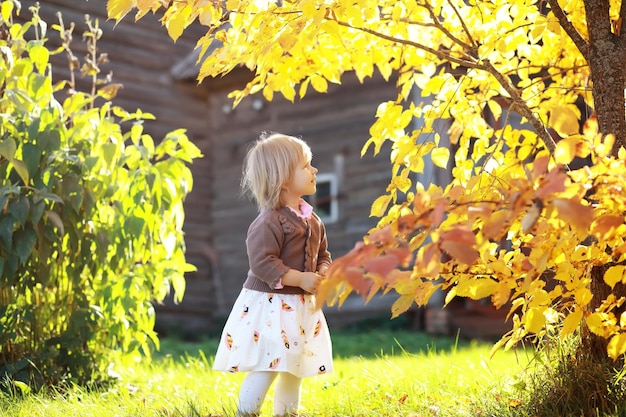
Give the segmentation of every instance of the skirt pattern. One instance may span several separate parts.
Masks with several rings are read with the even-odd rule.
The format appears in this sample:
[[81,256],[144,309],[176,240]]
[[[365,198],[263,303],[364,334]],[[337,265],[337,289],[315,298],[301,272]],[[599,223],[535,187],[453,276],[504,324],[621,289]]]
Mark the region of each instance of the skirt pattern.
[[214,370],[232,372],[266,371],[287,372],[299,377],[306,377],[328,373],[333,370],[331,341],[327,324],[322,309],[315,310],[315,297],[311,295],[302,295],[266,293],[243,288],[238,297],[224,327],[213,365]]

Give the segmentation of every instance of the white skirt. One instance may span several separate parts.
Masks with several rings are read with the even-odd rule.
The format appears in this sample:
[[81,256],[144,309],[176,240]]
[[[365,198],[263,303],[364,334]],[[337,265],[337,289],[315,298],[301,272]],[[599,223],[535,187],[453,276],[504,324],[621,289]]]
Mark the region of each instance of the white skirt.
[[243,288],[238,297],[224,327],[213,365],[214,370],[232,372],[266,371],[287,372],[299,377],[307,377],[332,372],[333,368],[331,340],[323,311],[315,308],[315,297],[311,295],[297,295],[260,292]]

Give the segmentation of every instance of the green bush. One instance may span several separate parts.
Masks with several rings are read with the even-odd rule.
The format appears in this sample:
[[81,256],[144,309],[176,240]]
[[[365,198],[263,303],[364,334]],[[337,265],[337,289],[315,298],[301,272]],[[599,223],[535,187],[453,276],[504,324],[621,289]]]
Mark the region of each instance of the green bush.
[[[16,2],[1,1],[0,44],[0,347],[0,376],[6,384],[50,385],[67,382],[83,384],[106,379],[109,364],[142,353],[147,355],[158,340],[154,331],[153,301],[163,299],[172,287],[180,300],[185,286],[184,273],[194,268],[186,262],[182,227],[184,218],[183,201],[192,186],[192,176],[187,164],[201,155],[182,130],[171,132],[158,144],[143,132],[142,121],[152,116],[138,111],[133,114],[111,104],[111,88],[97,80],[95,44],[102,31],[88,19],[89,30],[86,34],[92,54],[81,71],[92,78],[94,89],[91,93],[76,92],[71,82],[53,85],[49,57],[54,52],[72,53],[67,42],[58,52],[46,48],[46,23],[41,21],[36,8],[31,8],[32,20],[21,24],[14,21]],[[53,27],[63,36],[67,32],[62,23]],[[62,102],[54,97],[63,94]]]

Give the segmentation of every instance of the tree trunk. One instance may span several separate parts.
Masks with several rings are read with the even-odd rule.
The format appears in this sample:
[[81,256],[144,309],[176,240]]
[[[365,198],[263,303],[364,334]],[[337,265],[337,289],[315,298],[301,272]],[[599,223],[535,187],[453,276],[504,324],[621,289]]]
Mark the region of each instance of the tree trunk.
[[[607,134],[611,133],[615,135],[615,145],[612,153],[616,155],[619,148],[625,145],[626,137],[625,96],[624,96],[626,60],[626,46],[621,28],[621,22],[617,22],[615,27],[610,20],[608,0],[585,0],[585,8],[588,24],[589,40],[586,58],[591,70],[592,92],[600,132]],[[593,295],[593,299],[590,305],[592,312],[611,292],[617,297],[626,296],[626,286],[617,284],[612,290],[604,281],[604,273],[609,265],[592,268],[590,289]],[[583,334],[582,348],[586,353],[599,360],[606,361],[608,340],[597,336],[587,330]],[[615,312],[619,318],[621,311]]]
[[[617,297],[626,296],[626,285],[619,283],[612,289],[604,282],[604,273],[612,265],[608,264],[592,268],[590,289],[593,295],[593,299],[589,306],[591,312],[600,305],[602,301],[606,299],[608,295],[612,293]],[[603,337],[594,334],[584,327],[582,334],[582,344],[581,342],[582,353],[599,363],[608,362],[610,359],[607,354],[608,340]],[[623,305],[613,311],[618,319],[625,310],[626,312],[626,306]],[[618,369],[624,365],[624,361],[621,359],[611,365]]]
[[614,33],[614,26],[609,17],[609,0],[585,0],[585,8],[588,22],[589,40],[586,58],[591,70],[592,94],[600,131],[605,134],[612,133],[617,137],[614,151],[615,155],[618,148],[625,145],[626,135],[625,100],[624,91],[626,76],[626,43],[622,35],[621,22],[616,24]]

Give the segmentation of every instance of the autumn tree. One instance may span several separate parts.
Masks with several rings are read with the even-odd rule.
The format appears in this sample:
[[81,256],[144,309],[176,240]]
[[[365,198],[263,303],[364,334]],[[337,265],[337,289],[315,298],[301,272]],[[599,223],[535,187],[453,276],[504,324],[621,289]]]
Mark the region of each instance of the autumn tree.
[[[626,4],[616,0],[326,0],[278,1],[108,0],[109,17],[118,20],[133,10],[136,20],[150,12],[162,12],[162,22],[174,40],[196,19],[208,29],[198,43],[202,62],[199,79],[223,75],[240,66],[247,67],[255,76],[242,90],[232,92],[235,106],[244,96],[259,93],[271,101],[276,92],[291,100],[304,97],[311,88],[323,94],[331,83],[340,83],[344,73],[354,73],[361,81],[377,72],[397,86],[397,97],[380,104],[362,151],[376,153],[385,145],[390,144],[392,179],[385,194],[372,203],[372,214],[380,218],[378,225],[349,253],[337,260],[318,297],[325,302],[343,301],[353,290],[368,298],[380,291],[395,291],[400,295],[393,307],[393,315],[403,314],[413,303],[424,306],[435,291],[444,290],[446,303],[456,297],[489,298],[496,307],[507,307],[514,327],[495,346],[509,348],[527,337],[542,336],[557,329],[561,337],[580,332],[580,354],[621,366],[626,348],[626,260],[625,223],[626,127],[625,113],[626,39],[621,33]],[[450,184],[419,183],[413,178],[424,169],[426,159],[451,173]],[[439,120],[449,120],[449,130],[440,133],[434,128]],[[411,121],[420,120],[419,130]]]

